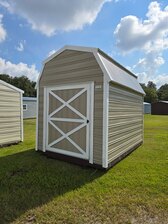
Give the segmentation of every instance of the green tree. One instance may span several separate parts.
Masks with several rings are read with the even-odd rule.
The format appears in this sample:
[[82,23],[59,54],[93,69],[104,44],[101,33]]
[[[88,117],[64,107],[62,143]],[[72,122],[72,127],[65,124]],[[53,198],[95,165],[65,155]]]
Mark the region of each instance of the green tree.
[[163,100],[168,101],[168,84],[165,84],[161,86],[158,90],[158,92],[157,90],[159,100]]
[[157,90],[156,85],[156,84],[151,81],[149,81],[147,85],[148,88],[151,88]]
[[147,88],[145,94],[146,92],[146,95],[144,99],[146,103],[147,102],[150,103],[157,102],[158,99],[157,92],[155,89],[151,88]]
[[8,75],[4,74],[0,74],[0,79],[23,90],[24,92],[24,96],[30,97],[34,97],[36,96],[36,92],[35,88],[36,82],[34,82],[30,80],[25,76],[17,77],[12,77]]
[[143,89],[146,94],[145,98],[144,96],[144,101],[150,103],[157,102],[158,98],[156,85],[151,81],[149,81],[147,85],[147,87],[143,82],[141,85]]
[[0,80],[2,80],[10,84],[12,84],[12,77],[6,74],[0,74]]

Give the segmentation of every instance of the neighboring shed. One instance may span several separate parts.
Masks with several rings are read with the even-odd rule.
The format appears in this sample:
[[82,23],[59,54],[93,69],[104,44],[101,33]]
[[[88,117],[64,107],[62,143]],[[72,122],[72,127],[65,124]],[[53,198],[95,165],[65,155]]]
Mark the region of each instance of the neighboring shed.
[[160,102],[152,103],[151,107],[151,111],[152,115],[168,115],[168,101],[158,101]]
[[34,97],[23,97],[23,117],[24,119],[29,118],[36,118],[36,111],[37,105],[36,107],[37,102],[37,99]]
[[151,114],[151,104],[146,102],[143,103],[144,107],[144,114]]
[[99,49],[95,48],[69,46],[65,46],[47,59],[44,63],[43,69],[37,83],[38,110],[37,123],[37,141],[36,150],[43,151],[49,156],[81,164],[85,164],[107,169],[140,145],[143,141],[143,100],[144,92],[139,84],[136,76],[111,58]]
[[15,143],[22,141],[23,141],[23,118],[22,101],[22,97],[23,91],[1,80],[0,81],[0,146]]

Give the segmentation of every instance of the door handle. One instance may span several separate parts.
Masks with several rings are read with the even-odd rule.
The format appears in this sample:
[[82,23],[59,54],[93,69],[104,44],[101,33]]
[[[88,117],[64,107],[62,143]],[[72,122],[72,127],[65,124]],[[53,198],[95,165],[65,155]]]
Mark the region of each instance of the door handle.
[[89,120],[87,120],[87,123],[89,123]]

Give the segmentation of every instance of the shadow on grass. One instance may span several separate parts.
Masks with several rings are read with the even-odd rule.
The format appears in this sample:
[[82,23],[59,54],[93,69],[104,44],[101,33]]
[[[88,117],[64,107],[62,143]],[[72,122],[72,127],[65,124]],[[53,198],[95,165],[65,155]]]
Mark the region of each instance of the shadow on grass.
[[47,158],[45,156],[38,153],[32,149],[30,150],[8,156],[2,157],[0,159],[0,223],[2,224],[9,223],[13,221],[22,214],[28,210],[44,204],[48,202],[54,198],[76,189],[86,184],[103,175],[104,172],[90,168],[77,166],[75,165]]

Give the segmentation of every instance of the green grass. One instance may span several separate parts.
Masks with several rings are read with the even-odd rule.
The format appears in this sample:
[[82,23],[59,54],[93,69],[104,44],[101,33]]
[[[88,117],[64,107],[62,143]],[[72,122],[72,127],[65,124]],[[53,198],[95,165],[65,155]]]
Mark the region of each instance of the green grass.
[[168,116],[155,116],[147,115],[145,118],[145,143],[130,155],[108,171],[104,172],[90,168],[86,168],[47,158],[34,150],[35,140],[35,120],[24,120],[25,134],[25,138],[24,143],[0,149],[0,224],[11,223],[36,223],[45,224],[50,223],[81,224],[85,223],[90,224],[113,224],[125,223],[140,224],[149,223],[153,224],[158,223],[168,223],[168,123]]

